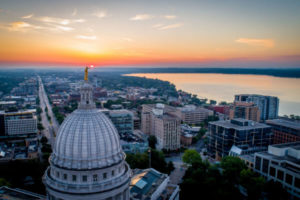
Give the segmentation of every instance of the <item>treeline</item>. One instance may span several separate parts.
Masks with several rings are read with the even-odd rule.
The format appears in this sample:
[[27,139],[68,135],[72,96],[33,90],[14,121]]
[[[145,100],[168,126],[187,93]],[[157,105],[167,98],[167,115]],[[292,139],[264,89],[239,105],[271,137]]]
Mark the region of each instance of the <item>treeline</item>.
[[[174,166],[172,162],[168,162],[168,164],[165,160],[165,156],[163,152],[153,149],[151,149],[151,153],[149,152],[140,153],[132,154],[127,154],[126,157],[126,161],[129,165],[131,169],[135,169],[136,168],[141,169],[145,169],[150,167],[155,169],[160,172],[164,173],[169,174],[174,170]],[[151,154],[151,158],[149,159],[150,154]]]

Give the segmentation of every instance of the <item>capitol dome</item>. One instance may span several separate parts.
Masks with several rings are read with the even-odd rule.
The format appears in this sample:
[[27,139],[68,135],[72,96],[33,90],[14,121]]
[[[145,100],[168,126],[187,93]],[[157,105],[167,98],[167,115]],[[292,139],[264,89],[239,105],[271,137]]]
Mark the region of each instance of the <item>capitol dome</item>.
[[120,145],[118,132],[109,118],[95,107],[93,99],[93,87],[87,82],[87,67],[86,70],[85,81],[80,89],[81,98],[78,108],[64,120],[58,131],[52,154],[49,159],[50,165],[46,171],[43,179],[47,192],[47,199],[81,200],[84,199],[98,200],[100,199],[129,200],[130,169],[128,165],[125,161],[125,155]]
[[119,162],[124,159],[124,154],[119,143],[119,136],[116,129],[110,120],[103,113],[96,109],[78,109],[68,116],[59,129],[51,158],[52,163],[58,166],[73,169],[89,169],[106,167]]

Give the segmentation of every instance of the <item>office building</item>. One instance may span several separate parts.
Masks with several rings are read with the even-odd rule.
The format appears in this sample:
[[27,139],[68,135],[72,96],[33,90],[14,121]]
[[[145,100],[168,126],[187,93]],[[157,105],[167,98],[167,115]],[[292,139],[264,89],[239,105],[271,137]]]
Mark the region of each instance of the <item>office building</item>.
[[270,145],[267,152],[263,152],[255,153],[255,164],[254,171],[261,174],[263,176],[268,180],[272,180],[281,183],[290,195],[296,199],[300,199],[300,142],[293,143],[279,144],[274,145]]
[[35,135],[37,134],[37,120],[35,115],[36,109],[31,109],[33,110],[23,110],[12,112],[0,111],[0,136],[10,137]]
[[206,108],[197,107],[194,105],[187,105],[181,108],[177,108],[176,115],[180,118],[183,123],[190,124],[199,124],[209,117],[207,116],[211,116],[214,114],[212,110],[204,109]]
[[130,187],[131,200],[159,200],[157,199],[164,200],[179,200],[179,187],[178,185],[170,184],[169,181],[169,177],[167,174],[163,174],[152,168],[148,168],[150,169],[146,169],[142,170],[138,169],[133,170],[133,176],[131,180]]
[[267,120],[266,123],[272,127],[272,131],[274,135],[273,142],[273,144],[289,143],[292,142],[300,141],[300,123],[298,122],[288,120],[284,119],[275,119],[273,120]]
[[243,145],[247,145],[250,147],[262,147],[270,145],[272,141],[272,136],[271,127],[265,124],[260,123],[248,120],[238,118],[230,120],[223,121],[219,121],[209,122],[209,131],[208,140],[209,138],[208,147],[208,155],[217,160],[219,160],[223,157],[228,155],[230,150],[233,145],[239,146]]
[[120,109],[122,110],[110,110],[109,113],[109,117],[113,123],[117,130],[120,136],[128,134],[133,134],[133,117],[134,117],[132,112],[124,109]]
[[234,102],[230,109],[229,114],[229,119],[240,118],[247,119],[245,120],[250,120],[258,122],[260,121],[260,111],[258,107],[259,106],[254,105],[254,103],[250,102]]
[[270,119],[275,119],[278,117],[279,101],[278,97],[270,96],[266,96],[254,94],[238,94],[240,95],[235,95],[235,102],[251,102],[255,104],[259,108],[260,112],[260,120],[264,121]]

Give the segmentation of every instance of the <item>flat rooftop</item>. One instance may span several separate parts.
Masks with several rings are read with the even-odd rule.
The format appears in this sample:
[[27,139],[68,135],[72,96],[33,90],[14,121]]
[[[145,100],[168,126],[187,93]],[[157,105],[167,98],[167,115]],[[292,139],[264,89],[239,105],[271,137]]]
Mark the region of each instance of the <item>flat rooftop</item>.
[[130,192],[133,197],[137,199],[144,199],[149,198],[150,200],[152,195],[160,185],[167,177],[167,175],[161,173],[151,168],[149,169],[140,170],[138,169],[133,172],[134,174],[131,180],[130,187]]
[[209,124],[220,126],[226,128],[230,128],[240,130],[248,130],[260,128],[270,128],[270,126],[265,124],[256,122],[254,121],[242,119],[238,118],[240,119],[233,119],[235,120],[243,123],[244,122],[248,122],[248,125],[246,126],[242,126],[232,123],[231,120],[227,120],[223,121],[224,120],[209,122]]
[[22,114],[35,113],[36,111],[36,109],[29,109],[25,110],[20,110],[11,112],[5,111],[0,111],[0,114],[11,115],[18,114]]
[[277,125],[290,128],[295,129],[299,131],[300,131],[300,124],[299,122],[289,121],[291,120],[278,119],[275,119],[271,120],[267,120],[266,123],[270,125]]
[[287,148],[288,147],[296,150],[300,150],[300,141],[298,142],[286,143],[282,144],[278,144],[272,145],[273,147],[280,148]]

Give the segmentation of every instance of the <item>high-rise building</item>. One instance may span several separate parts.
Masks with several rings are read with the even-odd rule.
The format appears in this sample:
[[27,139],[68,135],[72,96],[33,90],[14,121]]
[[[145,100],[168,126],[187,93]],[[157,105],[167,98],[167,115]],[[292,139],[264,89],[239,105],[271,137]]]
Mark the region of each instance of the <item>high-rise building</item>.
[[[158,104],[144,104],[142,105],[141,120],[141,130],[146,134],[150,134],[151,130],[151,118],[153,107],[154,109],[157,105]],[[168,113],[175,114],[176,110],[177,109],[171,106],[160,104],[159,103],[158,106],[162,105],[161,108],[162,109],[164,113]]]
[[265,124],[260,123],[249,120],[242,119],[238,118],[239,119],[234,119],[230,120],[209,122],[209,133],[208,140],[209,138],[208,147],[208,154],[217,160],[219,160],[223,157],[228,155],[230,150],[233,145],[239,146],[243,145],[247,145],[250,147],[261,147],[270,145],[272,141],[272,136],[271,127]]
[[239,101],[240,102],[252,102],[257,106],[259,107],[260,113],[260,120],[264,121],[270,119],[274,119],[278,117],[279,101],[278,97],[271,96],[267,96],[254,94],[238,94],[240,95],[235,95],[235,102]]
[[289,143],[292,142],[300,141],[300,123],[288,120],[282,119],[275,119],[271,120],[267,120],[266,123],[272,127],[272,131],[274,135],[273,142],[273,144]]
[[197,107],[194,105],[187,105],[185,106],[177,109],[176,114],[182,121],[183,123],[190,124],[199,124],[209,117],[207,116],[211,116],[214,114],[212,110],[204,109],[206,108]]
[[86,71],[85,81],[80,90],[81,98],[78,109],[68,116],[60,126],[52,153],[49,159],[50,165],[46,171],[43,178],[47,193],[47,198],[50,200],[54,199],[77,200],[87,199],[92,200],[106,199],[123,200],[129,200],[130,196],[129,188],[131,171],[128,165],[125,161],[125,155],[121,147],[117,130],[109,118],[99,110],[97,110],[93,99],[93,87],[87,82],[87,68]]
[[147,105],[143,105],[142,114],[142,130],[144,133],[156,136],[157,140],[157,148],[160,149],[175,150],[180,148],[180,128],[181,120],[175,115],[176,109],[170,106],[167,106],[163,104],[151,104]]
[[37,120],[35,114],[34,114],[37,110],[34,109],[30,110],[23,110],[12,112],[0,111],[0,135],[3,136],[19,136],[32,135],[36,135],[37,133]]
[[294,143],[278,144],[274,145],[270,145],[267,152],[259,152],[254,154],[255,158],[254,171],[262,175],[268,179],[266,180],[272,180],[281,183],[288,193],[295,199],[300,199],[300,161],[299,163],[300,157],[300,142],[296,142]]
[[254,103],[242,102],[234,102],[230,109],[229,114],[229,118],[232,119],[237,118],[241,118],[258,122],[259,120],[260,122],[260,111],[258,107],[259,106],[255,106]]

